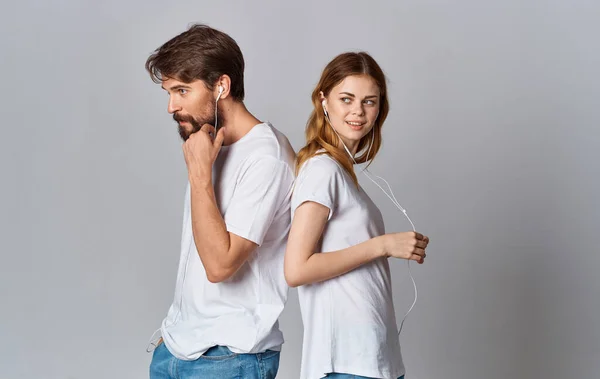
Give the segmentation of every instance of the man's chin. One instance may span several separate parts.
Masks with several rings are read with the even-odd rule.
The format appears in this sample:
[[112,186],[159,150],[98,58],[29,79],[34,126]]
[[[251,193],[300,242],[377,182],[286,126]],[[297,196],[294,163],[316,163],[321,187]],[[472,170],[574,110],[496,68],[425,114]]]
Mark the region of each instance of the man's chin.
[[195,120],[194,122],[183,120],[181,121],[177,121],[178,129],[179,134],[183,141],[185,141],[194,133],[198,132],[201,128],[201,124],[200,124]]
[[187,140],[191,134],[192,133],[188,132],[183,126],[182,128],[181,123],[178,127],[178,132],[181,138],[184,142],[187,141]]

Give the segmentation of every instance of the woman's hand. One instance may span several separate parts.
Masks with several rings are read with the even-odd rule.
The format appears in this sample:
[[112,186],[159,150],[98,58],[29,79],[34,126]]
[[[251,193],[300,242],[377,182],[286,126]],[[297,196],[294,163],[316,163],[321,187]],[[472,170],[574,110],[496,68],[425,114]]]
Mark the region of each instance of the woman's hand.
[[421,264],[423,263],[426,256],[426,251],[429,241],[428,237],[416,232],[401,232],[397,233],[392,233],[383,235],[379,237],[383,245],[382,246],[385,256],[410,260],[414,260]]

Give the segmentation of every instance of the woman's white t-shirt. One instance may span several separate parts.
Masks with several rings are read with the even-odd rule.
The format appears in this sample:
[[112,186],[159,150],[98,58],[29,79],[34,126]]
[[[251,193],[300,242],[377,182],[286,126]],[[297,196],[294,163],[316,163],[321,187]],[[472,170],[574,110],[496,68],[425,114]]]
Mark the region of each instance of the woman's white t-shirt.
[[[393,303],[390,270],[387,258],[380,258],[355,269],[345,274],[326,281],[299,287],[298,292],[304,328],[304,337],[300,379],[312,379],[321,378],[332,372],[345,373],[376,378],[397,378],[405,374],[401,353]],[[330,155],[322,154],[311,158],[303,164],[297,176],[291,202],[292,216],[302,203],[312,201],[323,205],[330,209],[329,218],[315,251],[320,254],[350,247],[385,233],[383,218],[379,210],[362,188],[356,186],[348,173]]]

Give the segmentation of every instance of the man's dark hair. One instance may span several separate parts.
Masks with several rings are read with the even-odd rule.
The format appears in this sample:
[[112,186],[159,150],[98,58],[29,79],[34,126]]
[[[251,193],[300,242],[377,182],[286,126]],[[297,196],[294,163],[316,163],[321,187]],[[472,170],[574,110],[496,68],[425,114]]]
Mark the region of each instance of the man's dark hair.
[[209,90],[213,90],[216,82],[223,75],[228,75],[231,80],[230,94],[235,101],[244,101],[244,61],[242,53],[238,45],[229,35],[205,25],[195,24],[186,31],[168,41],[153,52],[146,62],[146,68],[154,82],[159,83],[163,80],[171,78],[185,83],[189,83],[195,80],[202,80]]

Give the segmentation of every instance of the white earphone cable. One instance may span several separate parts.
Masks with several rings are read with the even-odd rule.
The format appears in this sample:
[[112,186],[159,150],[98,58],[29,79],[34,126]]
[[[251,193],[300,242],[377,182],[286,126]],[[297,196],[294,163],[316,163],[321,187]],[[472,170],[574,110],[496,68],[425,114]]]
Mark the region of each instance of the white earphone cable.
[[[390,194],[378,183],[369,175],[370,171],[366,168],[360,171],[380,189],[404,215],[410,223],[414,232],[417,232],[414,224],[408,215],[407,212],[400,204],[397,200],[388,182],[380,176],[374,175],[379,179],[383,181],[387,186],[390,192]],[[414,288],[414,299],[412,304],[409,309],[405,314],[399,328],[398,335],[400,335],[407,316],[412,310],[417,302],[418,294],[416,283],[411,271],[410,260],[406,260],[409,274]],[[324,104],[322,104],[326,120],[328,122],[332,129],[338,137],[347,153],[350,157],[355,165],[358,164],[341,137],[337,131],[333,126],[330,120],[328,113],[325,108]],[[371,149],[372,141],[367,154],[367,159]]]
[[[171,326],[175,324],[179,315],[180,315],[183,301],[183,285],[187,272],[188,265],[189,259],[189,246],[188,248],[188,252],[186,256],[186,262],[184,268],[181,287],[182,286],[180,299],[179,304],[179,308],[177,314],[174,316],[173,321],[169,326]],[[159,346],[157,343],[161,337],[155,338],[156,334],[161,331],[162,327],[160,327],[151,335],[150,339],[146,348],[146,352],[150,353]],[[217,133],[218,123],[218,102],[223,91],[223,87],[220,86],[220,90],[218,95],[215,101],[215,138]]]

